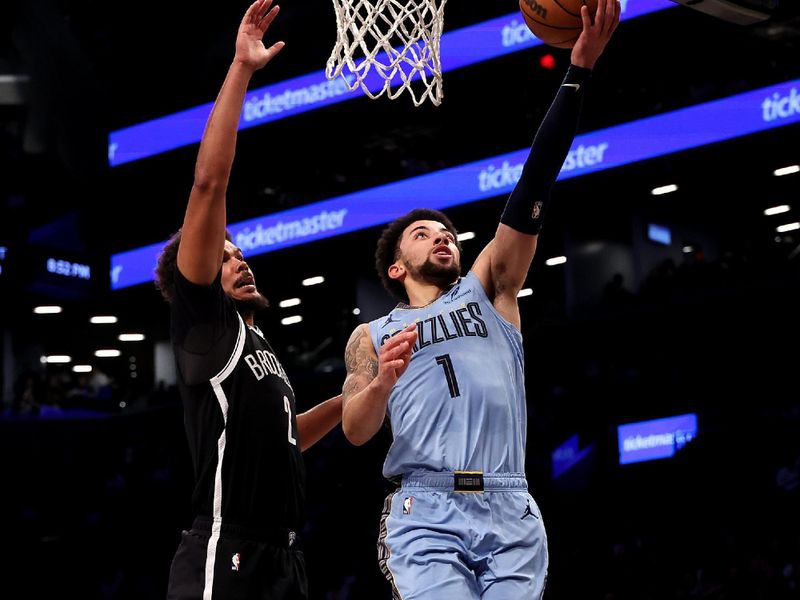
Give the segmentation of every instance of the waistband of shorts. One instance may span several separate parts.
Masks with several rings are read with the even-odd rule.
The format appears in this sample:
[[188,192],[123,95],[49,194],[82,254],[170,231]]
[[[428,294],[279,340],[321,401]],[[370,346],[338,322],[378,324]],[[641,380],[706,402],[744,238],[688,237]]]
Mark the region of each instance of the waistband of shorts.
[[[217,521],[220,535],[228,538],[248,540],[267,543],[282,548],[292,548],[298,539],[295,531],[284,528],[264,528],[244,526]],[[192,529],[209,534],[213,533],[215,526],[215,521],[212,517],[196,516],[192,524]]]
[[528,485],[525,473],[485,473],[478,471],[432,472],[423,471],[402,475],[401,489],[424,491],[455,491],[455,484],[459,475],[459,479],[481,476],[482,486],[481,490],[462,489],[457,491],[467,492],[472,491],[496,492],[528,490]]

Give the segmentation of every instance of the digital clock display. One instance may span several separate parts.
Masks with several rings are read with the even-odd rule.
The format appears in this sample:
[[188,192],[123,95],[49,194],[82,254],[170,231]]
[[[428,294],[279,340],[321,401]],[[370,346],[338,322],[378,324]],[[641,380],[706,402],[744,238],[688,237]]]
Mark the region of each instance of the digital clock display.
[[89,280],[91,279],[91,269],[89,265],[53,258],[48,258],[46,263],[48,272],[61,276]]

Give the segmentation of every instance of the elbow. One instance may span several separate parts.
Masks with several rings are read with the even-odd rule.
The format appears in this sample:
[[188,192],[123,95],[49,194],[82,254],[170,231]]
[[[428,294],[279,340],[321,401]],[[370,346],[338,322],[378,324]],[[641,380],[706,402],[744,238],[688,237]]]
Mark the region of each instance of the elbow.
[[357,446],[361,446],[365,444],[369,439],[359,432],[355,431],[351,428],[343,427],[344,434],[346,438],[352,445]]
[[361,446],[365,444],[367,440],[365,439],[355,438],[347,436],[346,436],[349,442],[354,446]]
[[227,182],[225,177],[217,174],[210,170],[204,169],[196,169],[193,184],[194,189],[205,194],[212,195],[217,191],[225,188]]
[[344,418],[342,421],[342,426],[343,432],[347,440],[354,446],[363,446],[370,438],[370,436],[366,436],[362,430],[354,425],[351,419]]

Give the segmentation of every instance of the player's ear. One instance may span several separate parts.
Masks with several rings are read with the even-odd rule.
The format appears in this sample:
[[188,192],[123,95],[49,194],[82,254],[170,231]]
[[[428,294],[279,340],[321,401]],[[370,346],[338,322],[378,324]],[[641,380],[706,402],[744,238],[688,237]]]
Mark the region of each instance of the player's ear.
[[389,266],[388,270],[388,274],[391,279],[398,279],[402,278],[405,274],[406,270],[403,264],[399,260]]

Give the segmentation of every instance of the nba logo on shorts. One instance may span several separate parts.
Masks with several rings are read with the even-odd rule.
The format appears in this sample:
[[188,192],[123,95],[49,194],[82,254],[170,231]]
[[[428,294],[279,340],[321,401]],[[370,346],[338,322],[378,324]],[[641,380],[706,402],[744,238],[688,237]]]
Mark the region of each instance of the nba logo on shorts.
[[533,206],[532,213],[532,219],[536,219],[540,218],[541,212],[541,211],[543,204],[541,201],[536,201]]
[[403,502],[403,514],[406,515],[410,514],[413,501],[413,497],[406,497]]
[[232,555],[232,564],[231,569],[238,572],[240,569],[240,559],[241,561],[240,553],[236,553]]

